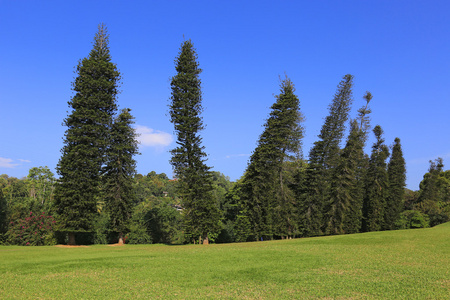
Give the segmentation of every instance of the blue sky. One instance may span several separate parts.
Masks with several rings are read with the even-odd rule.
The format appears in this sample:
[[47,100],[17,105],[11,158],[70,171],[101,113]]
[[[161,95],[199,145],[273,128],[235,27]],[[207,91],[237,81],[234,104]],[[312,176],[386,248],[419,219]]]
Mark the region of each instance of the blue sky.
[[[30,167],[47,166],[54,170],[60,156],[65,128],[61,124],[67,115],[75,67],[79,60],[88,55],[99,23],[104,22],[109,30],[111,55],[123,75],[122,92],[118,99],[120,107],[131,107],[142,141],[137,169],[139,173],[146,174],[152,170],[172,176],[169,150],[174,147],[173,127],[168,118],[168,100],[170,96],[170,78],[175,74],[174,61],[184,38],[191,39],[197,51],[202,73],[205,130],[201,133],[210,166],[235,180],[243,174],[279,88],[279,76],[286,73],[295,84],[305,120],[306,136],[303,141],[303,150],[306,157],[320,130],[339,81],[347,73],[355,75],[354,98],[352,118],[364,103],[362,96],[366,90],[372,93],[372,127],[378,124],[384,129],[386,144],[391,145],[396,137],[400,137],[407,166],[407,187],[416,191],[430,161],[442,156],[445,164],[450,162],[450,117],[450,24],[448,17],[450,1],[394,1],[388,0],[366,1],[74,1],[0,1],[0,173],[18,177],[26,176]],[[367,149],[369,154],[373,138],[371,134]]]

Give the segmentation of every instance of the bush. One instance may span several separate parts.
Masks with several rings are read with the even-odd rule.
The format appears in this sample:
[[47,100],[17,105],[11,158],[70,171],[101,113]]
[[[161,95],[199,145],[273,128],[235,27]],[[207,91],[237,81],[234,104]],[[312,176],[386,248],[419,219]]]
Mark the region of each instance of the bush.
[[93,243],[96,244],[108,244],[109,242],[109,238],[108,234],[109,230],[109,225],[110,219],[109,215],[103,212],[97,217],[97,218],[94,224],[94,232]]
[[54,231],[56,222],[52,216],[48,216],[43,212],[35,216],[31,211],[26,218],[9,223],[9,229],[7,233],[7,241],[9,244],[20,245],[24,246],[29,245],[37,246],[42,245],[54,245],[56,242]]
[[145,223],[143,215],[136,212],[133,216],[129,226],[129,231],[124,240],[125,243],[134,244],[150,244],[152,243],[152,239],[150,235],[148,234],[147,230],[147,226]]
[[430,226],[429,225],[429,219],[427,215],[420,212],[421,211],[413,210],[409,210],[402,212],[400,218],[396,223],[396,228],[399,229],[425,228]]

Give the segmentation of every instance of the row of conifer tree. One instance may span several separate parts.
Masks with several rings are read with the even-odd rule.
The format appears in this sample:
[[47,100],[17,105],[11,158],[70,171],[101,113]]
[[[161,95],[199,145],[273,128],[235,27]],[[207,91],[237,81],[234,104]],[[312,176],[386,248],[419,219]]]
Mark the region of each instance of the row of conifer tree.
[[[188,240],[206,243],[218,236],[227,221],[232,223],[236,240],[241,241],[351,233],[394,229],[402,211],[405,187],[406,169],[399,137],[395,139],[390,151],[383,138],[383,129],[377,125],[372,129],[376,139],[369,157],[364,151],[370,132],[369,106],[372,96],[368,91],[364,96],[365,102],[354,119],[349,116],[353,99],[353,75],[345,75],[338,86],[320,133],[307,158],[302,156],[303,118],[293,82],[287,77],[281,80],[280,89],[244,174],[228,193],[228,205],[225,211],[214,201],[211,174],[200,134],[203,127],[201,81],[199,77],[201,71],[192,41],[183,42],[175,62],[176,75],[171,79],[170,116],[177,139],[170,163],[178,180],[177,189],[181,201],[184,233]],[[118,234],[120,241],[126,232],[135,196],[132,186],[136,163],[133,157],[138,154],[136,136],[132,127],[133,119],[128,108],[118,112],[117,98],[120,74],[110,55],[106,27],[101,24],[94,40],[94,46],[88,57],[81,60],[77,68],[77,76],[73,85],[74,95],[68,103],[72,110],[63,123],[67,126],[62,154],[57,167],[59,178],[55,191],[55,203],[62,231],[68,232],[69,243],[74,243],[75,232],[91,231],[99,209],[109,212],[111,226]],[[346,127],[349,123],[349,134],[345,139]]]

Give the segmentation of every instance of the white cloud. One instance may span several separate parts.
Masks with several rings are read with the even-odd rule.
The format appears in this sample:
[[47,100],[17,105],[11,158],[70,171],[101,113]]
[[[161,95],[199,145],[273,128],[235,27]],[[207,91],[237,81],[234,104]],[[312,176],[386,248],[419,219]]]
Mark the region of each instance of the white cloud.
[[141,146],[154,147],[165,147],[171,144],[173,140],[173,136],[171,134],[161,131],[146,127],[147,126],[135,125],[136,132],[140,135],[136,138],[140,142]]
[[5,168],[13,168],[17,166],[18,166],[18,164],[14,164],[12,159],[4,158],[0,157],[0,167]]
[[414,165],[429,164],[430,159],[432,161],[433,161],[437,159],[439,157],[444,159],[445,160],[446,158],[450,158],[450,153],[445,154],[437,155],[435,156],[426,158],[422,157],[423,158],[416,158],[408,160],[407,163],[409,165]]
[[31,163],[31,161],[29,160],[21,159],[17,159],[21,162],[26,163]]

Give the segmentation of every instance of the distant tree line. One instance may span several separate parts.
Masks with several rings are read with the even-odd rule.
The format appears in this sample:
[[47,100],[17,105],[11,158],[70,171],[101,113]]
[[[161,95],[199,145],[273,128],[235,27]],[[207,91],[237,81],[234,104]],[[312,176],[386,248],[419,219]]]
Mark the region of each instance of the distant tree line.
[[81,60],[76,68],[77,76],[73,84],[74,95],[68,103],[71,110],[64,122],[66,129],[61,157],[56,168],[59,178],[55,178],[47,167],[32,168],[27,178],[19,179],[5,175],[0,176],[0,235],[1,243],[23,245],[113,243],[178,243],[242,242],[425,227],[447,222],[450,216],[450,171],[444,171],[442,158],[432,161],[416,193],[405,188],[406,166],[399,137],[388,147],[385,143],[381,126],[377,125],[372,129],[375,139],[370,155],[364,152],[370,132],[370,103],[373,96],[368,91],[363,97],[365,102],[354,119],[349,116],[353,100],[353,75],[345,75],[339,84],[319,135],[307,158],[303,157],[302,140],[304,135],[303,116],[293,82],[286,76],[280,79],[280,88],[244,174],[238,181],[233,183],[223,174],[211,171],[200,133],[203,128],[200,68],[192,41],[184,41],[175,60],[176,75],[172,77],[169,113],[177,138],[170,162],[176,178],[171,180],[164,174],[137,174],[134,156],[139,154],[131,108],[119,110],[117,99],[121,77],[117,67],[111,60],[106,27],[101,23],[88,57]]

